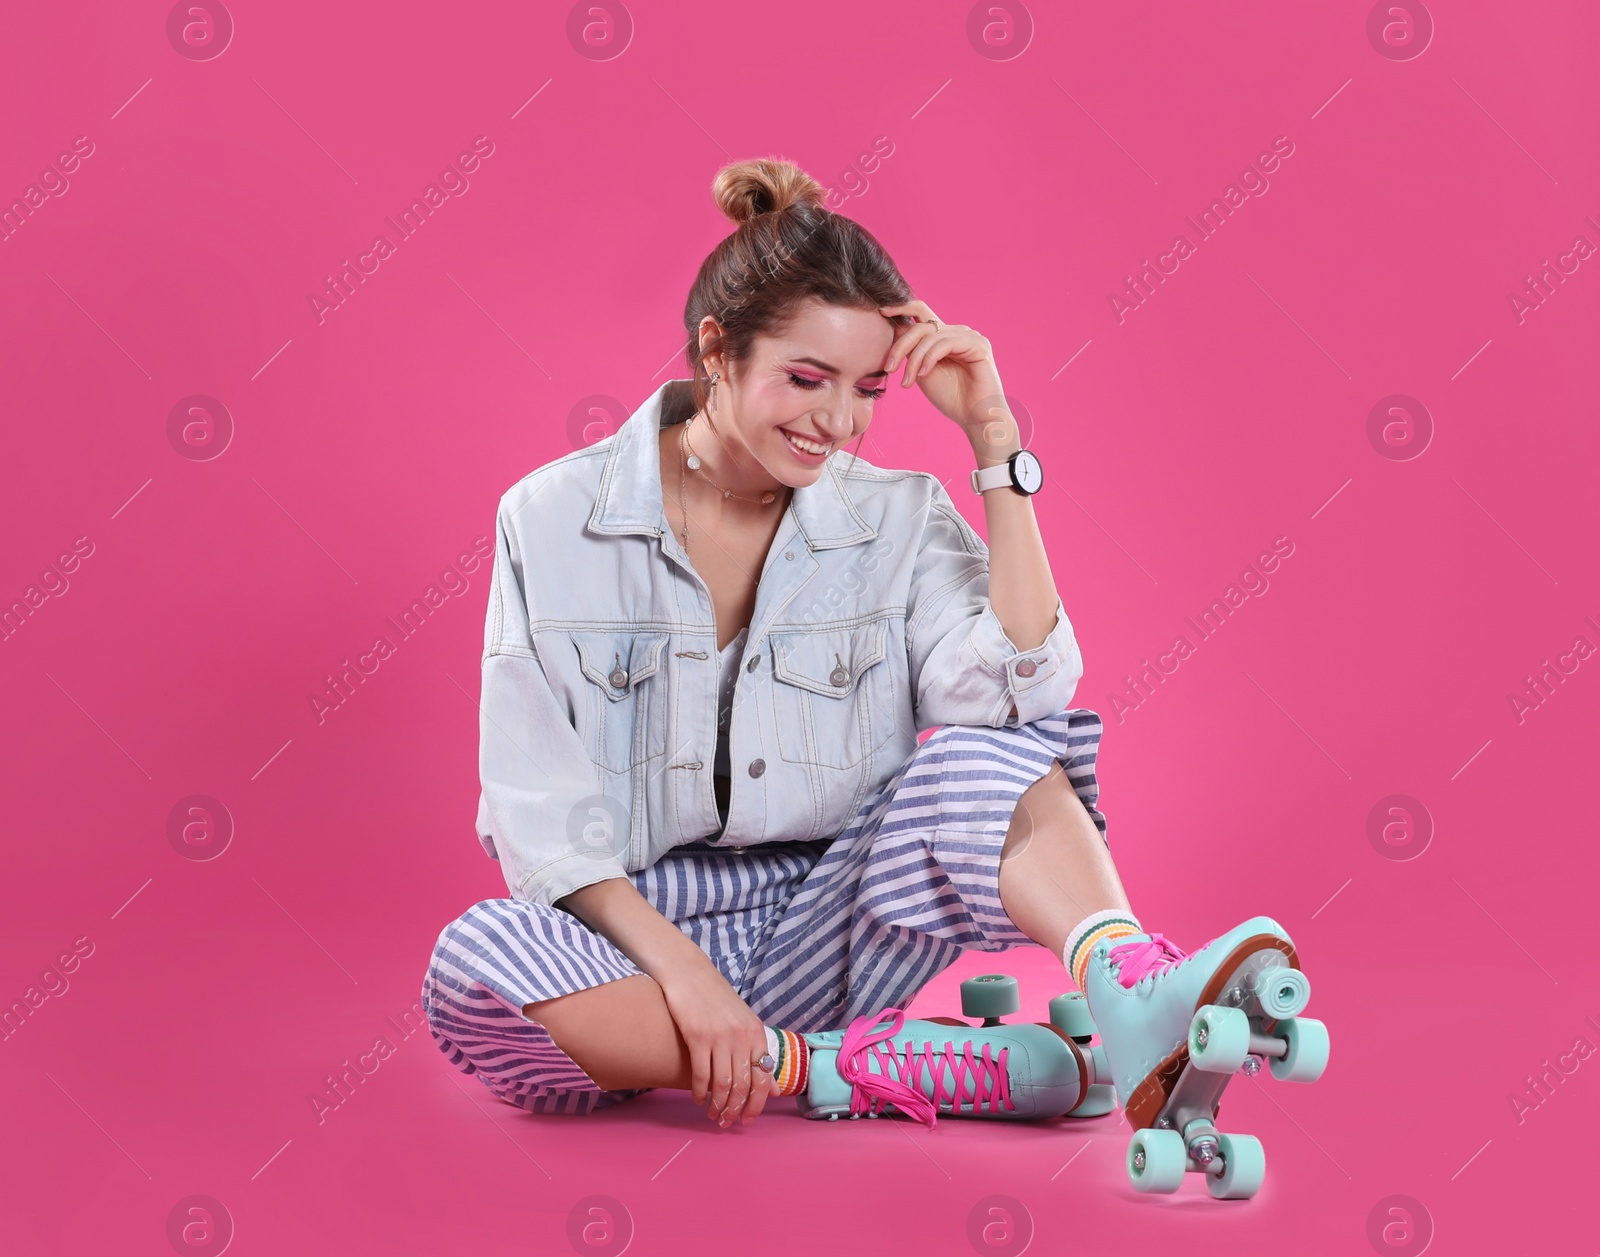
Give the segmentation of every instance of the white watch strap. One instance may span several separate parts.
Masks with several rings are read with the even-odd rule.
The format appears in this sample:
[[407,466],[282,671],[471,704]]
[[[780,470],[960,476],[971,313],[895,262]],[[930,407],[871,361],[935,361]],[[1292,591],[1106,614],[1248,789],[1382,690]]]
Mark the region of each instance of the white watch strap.
[[1002,463],[981,469],[975,469],[970,476],[973,492],[980,493],[999,487],[1010,487],[1012,482],[1009,463]]

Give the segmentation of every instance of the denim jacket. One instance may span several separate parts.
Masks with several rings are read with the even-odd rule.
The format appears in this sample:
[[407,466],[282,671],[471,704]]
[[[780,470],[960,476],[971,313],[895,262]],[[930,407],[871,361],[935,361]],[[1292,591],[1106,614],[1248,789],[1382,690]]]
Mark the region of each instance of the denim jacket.
[[[477,834],[516,898],[548,905],[584,885],[642,870],[675,846],[716,836],[720,823],[711,781],[718,719],[717,629],[711,597],[665,517],[657,441],[664,384],[612,435],[532,471],[500,499],[482,668]],[[1042,645],[1018,652],[988,602],[988,549],[929,472],[878,468],[841,450],[812,485],[796,488],[763,564],[728,728],[732,783],[727,822],[715,844],[735,849],[768,841],[831,840],[916,749],[919,733],[943,723],[1001,727],[1033,722],[1067,708],[1082,674],[1082,658],[1063,606]]]

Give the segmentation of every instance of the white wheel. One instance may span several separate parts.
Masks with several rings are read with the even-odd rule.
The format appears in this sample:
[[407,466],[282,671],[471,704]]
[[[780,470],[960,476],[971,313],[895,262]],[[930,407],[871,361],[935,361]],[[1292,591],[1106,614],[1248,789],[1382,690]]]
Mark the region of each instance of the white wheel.
[[1103,1116],[1116,1111],[1117,1103],[1114,1088],[1107,1084],[1091,1084],[1083,1101],[1066,1115],[1075,1118],[1091,1118]]
[[1277,1080],[1305,1083],[1313,1082],[1320,1078],[1328,1063],[1330,1046],[1328,1032],[1324,1023],[1315,1019],[1297,1017],[1278,1023],[1275,1034],[1287,1041],[1288,1049],[1283,1058],[1275,1058],[1270,1061],[1270,1070]]
[[1264,1150],[1259,1140],[1252,1136],[1239,1134],[1220,1134],[1218,1138],[1220,1154],[1225,1167],[1220,1175],[1208,1176],[1208,1188],[1212,1196],[1219,1199],[1246,1199],[1256,1195],[1264,1181],[1265,1165]]
[[1179,1190],[1188,1165],[1188,1154],[1182,1136],[1174,1130],[1148,1128],[1135,1133],[1128,1146],[1126,1165],[1129,1181],[1136,1191],[1147,1193],[1170,1193]]
[[1234,1073],[1240,1068],[1249,1052],[1251,1028],[1248,1016],[1241,1009],[1208,1005],[1197,1010],[1191,1023],[1188,1039],[1188,1049],[1193,1066],[1202,1071],[1214,1073]]
[[1263,970],[1256,979],[1256,994],[1263,1014],[1277,1021],[1296,1016],[1308,1005],[1310,997],[1310,982],[1304,972],[1284,965]]

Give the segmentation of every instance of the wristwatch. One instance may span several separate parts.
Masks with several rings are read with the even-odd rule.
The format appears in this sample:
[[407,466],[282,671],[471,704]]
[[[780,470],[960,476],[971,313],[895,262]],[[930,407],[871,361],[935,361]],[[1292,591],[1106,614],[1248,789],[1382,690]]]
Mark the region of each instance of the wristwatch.
[[974,470],[971,475],[972,490],[978,494],[1007,485],[1020,494],[1031,495],[1039,492],[1043,482],[1042,468],[1038,459],[1030,450],[1022,449],[1013,453],[1005,463]]

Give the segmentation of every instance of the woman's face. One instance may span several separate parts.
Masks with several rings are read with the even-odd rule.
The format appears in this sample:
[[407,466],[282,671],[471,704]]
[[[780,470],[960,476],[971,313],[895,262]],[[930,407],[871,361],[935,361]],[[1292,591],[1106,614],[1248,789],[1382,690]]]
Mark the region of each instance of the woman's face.
[[[802,303],[782,335],[756,337],[750,358],[727,366],[716,397],[718,428],[725,431],[729,415],[734,432],[762,468],[781,484],[797,487],[813,484],[821,475],[828,457],[863,433],[871,423],[875,404],[889,386],[884,364],[897,331],[888,318],[873,311],[827,304],[813,298]],[[789,436],[805,441],[817,454],[795,445]]]

